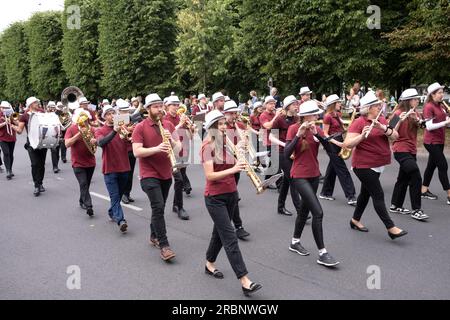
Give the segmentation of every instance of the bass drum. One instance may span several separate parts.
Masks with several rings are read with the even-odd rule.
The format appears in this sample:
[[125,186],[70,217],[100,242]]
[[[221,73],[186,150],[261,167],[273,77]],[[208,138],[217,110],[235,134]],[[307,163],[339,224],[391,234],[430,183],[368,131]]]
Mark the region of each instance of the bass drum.
[[33,149],[44,149],[53,148],[58,147],[61,136],[61,124],[58,116],[54,113],[33,113],[30,118],[28,134],[30,145]]

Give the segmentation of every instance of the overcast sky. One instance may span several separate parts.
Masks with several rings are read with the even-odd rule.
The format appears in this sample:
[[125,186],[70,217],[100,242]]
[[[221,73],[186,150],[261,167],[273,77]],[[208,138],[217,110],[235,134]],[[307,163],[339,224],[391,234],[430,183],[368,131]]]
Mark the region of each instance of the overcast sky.
[[38,11],[59,10],[63,10],[64,6],[64,0],[0,0],[0,33],[5,29],[12,23],[18,21],[23,21],[28,19],[33,13]]

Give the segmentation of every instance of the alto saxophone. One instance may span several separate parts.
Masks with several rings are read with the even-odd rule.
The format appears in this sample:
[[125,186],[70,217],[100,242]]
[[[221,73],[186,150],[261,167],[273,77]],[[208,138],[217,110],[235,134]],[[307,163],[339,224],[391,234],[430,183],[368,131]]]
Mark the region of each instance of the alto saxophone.
[[95,155],[97,149],[97,145],[96,144],[92,144],[91,141],[94,137],[91,131],[91,128],[89,124],[89,120],[88,116],[84,113],[82,113],[79,117],[78,122],[77,120],[78,129],[86,146],[92,155]]
[[171,163],[173,170],[173,172],[177,172],[178,168],[177,167],[177,163],[176,159],[171,143],[167,137],[165,135],[165,130],[162,124],[161,120],[158,121],[159,128],[162,138],[163,142],[168,144],[169,148],[168,157]]

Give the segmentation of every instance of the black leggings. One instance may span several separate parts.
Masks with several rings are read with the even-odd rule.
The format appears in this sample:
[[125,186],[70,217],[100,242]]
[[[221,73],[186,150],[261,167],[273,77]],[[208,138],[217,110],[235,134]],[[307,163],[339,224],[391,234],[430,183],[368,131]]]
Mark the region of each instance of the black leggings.
[[380,173],[376,172],[371,169],[361,169],[353,168],[354,172],[358,178],[361,182],[361,191],[357,199],[357,204],[353,215],[353,219],[359,222],[370,198],[372,198],[373,204],[376,211],[382,221],[385,225],[387,229],[389,229],[395,226],[393,221],[390,218],[384,202],[384,193],[379,179]]
[[415,154],[403,152],[394,152],[394,157],[400,165],[399,172],[392,196],[391,203],[397,207],[402,207],[405,199],[408,186],[409,186],[409,190],[412,208],[414,210],[421,209],[421,190],[422,180],[419,168],[418,167]]
[[313,216],[312,221],[312,231],[317,246],[319,250],[325,248],[323,237],[322,223],[323,217],[323,211],[316,194],[319,184],[319,177],[311,178],[306,179],[300,178],[293,178],[292,186],[294,186],[296,191],[300,194],[302,199],[300,207],[296,209],[298,214],[296,219],[294,233],[293,237],[299,239],[301,236],[310,210]]
[[[0,147],[3,152],[4,162],[7,172],[11,172],[14,159],[14,154],[15,142],[10,142],[0,141]],[[0,156],[0,166],[1,164],[1,154]]]
[[447,174],[448,166],[447,161],[444,154],[444,144],[424,144],[425,148],[429,152],[429,156],[427,166],[424,173],[423,185],[429,188],[436,166],[438,169],[439,179],[444,190],[446,191],[450,189],[449,179]]

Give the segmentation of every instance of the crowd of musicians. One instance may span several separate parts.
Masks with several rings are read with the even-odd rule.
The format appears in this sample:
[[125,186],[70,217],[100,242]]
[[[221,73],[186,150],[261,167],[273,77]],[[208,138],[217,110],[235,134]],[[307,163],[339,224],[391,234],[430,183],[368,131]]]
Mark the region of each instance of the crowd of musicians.
[[[311,99],[312,91],[307,87],[302,87],[298,98],[292,94],[281,101],[276,92],[260,102],[253,94],[252,115],[246,116],[234,101],[217,91],[210,99],[201,93],[191,113],[199,122],[188,116],[179,98],[173,94],[163,100],[155,93],[149,94],[142,103],[134,97],[130,102],[119,98],[112,107],[105,99],[99,113],[90,110],[90,101],[81,95],[69,108],[61,103],[48,102],[44,111],[37,97],[27,98],[25,113],[16,115],[7,101],[0,102],[0,145],[6,170],[6,179],[12,180],[16,134],[29,133],[29,123],[34,114],[46,112],[70,116],[69,125],[62,125],[62,142],[50,150],[54,173],[59,173],[59,157],[66,163],[66,149],[70,149],[70,157],[74,174],[79,184],[79,205],[90,216],[95,215],[89,189],[96,166],[95,149],[102,148],[102,172],[110,200],[109,219],[118,225],[120,232],[126,232],[128,227],[121,204],[134,202],[131,194],[136,158],[138,163],[140,184],[150,203],[151,217],[149,243],[160,250],[160,257],[168,262],[176,256],[169,243],[164,214],[170,188],[174,183],[174,196],[172,208],[183,221],[190,218],[183,205],[183,196],[189,196],[192,190],[187,174],[189,151],[196,136],[202,140],[200,156],[205,178],[204,201],[213,222],[213,229],[210,242],[206,252],[205,273],[219,280],[225,276],[214,264],[222,246],[246,296],[262,288],[260,284],[251,281],[237,239],[244,239],[250,235],[244,228],[239,209],[238,182],[243,171],[249,176],[258,194],[268,188],[278,188],[277,213],[284,215],[293,215],[284,205],[289,192],[297,214],[289,250],[303,256],[309,255],[309,251],[301,245],[301,239],[306,222],[311,219],[312,232],[318,251],[317,263],[330,268],[340,263],[328,252],[324,242],[323,227],[323,210],[319,199],[335,201],[333,195],[337,177],[349,205],[354,207],[349,224],[352,229],[362,232],[370,231],[361,221],[370,199],[390,238],[395,239],[406,235],[407,231],[396,225],[389,213],[398,213],[422,221],[430,217],[422,208],[422,199],[439,199],[429,188],[435,169],[447,198],[446,204],[450,206],[450,190],[447,160],[444,153],[445,131],[450,124],[449,109],[444,100],[444,87],[435,82],[428,87],[423,113],[418,110],[420,97],[416,89],[408,89],[403,92],[395,109],[385,117],[386,111],[378,96],[372,90],[359,98],[353,93],[350,101],[353,109],[350,124],[342,120],[343,101],[334,93],[321,102]],[[29,155],[34,186],[33,194],[37,197],[46,190],[43,186],[47,148],[32,148],[28,138],[25,147]],[[391,164],[392,153],[400,166],[390,205],[386,206],[383,188],[380,178],[386,166]],[[417,162],[418,132],[421,126],[424,130],[423,144],[428,153],[428,162],[422,178]],[[319,169],[318,152],[323,147],[329,159],[321,190],[318,195],[321,174]],[[358,194],[345,160],[351,156],[351,169],[362,184]],[[403,207],[408,188],[411,202],[411,209]],[[117,122],[121,114],[138,121]],[[262,181],[255,173],[262,171],[266,174]]]

